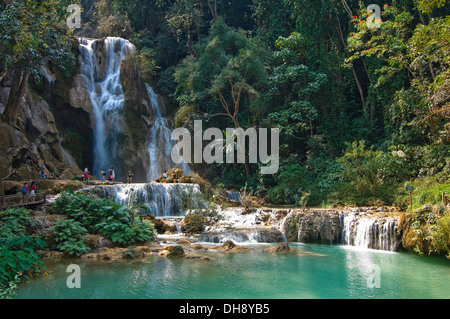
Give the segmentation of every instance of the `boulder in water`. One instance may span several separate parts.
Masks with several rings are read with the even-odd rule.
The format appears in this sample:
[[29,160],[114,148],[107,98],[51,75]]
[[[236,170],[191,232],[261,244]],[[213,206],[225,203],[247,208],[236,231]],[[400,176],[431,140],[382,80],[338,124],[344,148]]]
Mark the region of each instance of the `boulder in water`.
[[163,250],[158,253],[158,255],[162,257],[175,258],[184,257],[185,255],[184,249],[179,245],[170,245],[165,247],[164,246]]
[[233,252],[239,252],[251,250],[247,247],[239,246],[235,244],[234,243],[234,242],[230,240],[231,241],[226,241],[226,242],[219,246],[214,247],[214,249],[222,251]]
[[282,244],[278,244],[269,248],[265,249],[266,252],[271,252],[282,253],[291,252],[291,248],[289,247],[288,243],[280,243]]

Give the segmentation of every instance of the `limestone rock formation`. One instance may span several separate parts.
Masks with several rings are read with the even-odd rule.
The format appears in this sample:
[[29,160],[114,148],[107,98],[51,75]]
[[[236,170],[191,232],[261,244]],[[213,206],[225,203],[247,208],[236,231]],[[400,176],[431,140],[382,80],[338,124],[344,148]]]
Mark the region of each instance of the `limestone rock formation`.
[[[47,176],[60,176],[67,169],[72,167],[75,172],[78,168],[74,159],[61,146],[60,141],[61,139],[57,129],[55,118],[48,103],[38,94],[30,89],[28,89],[21,104],[17,123],[14,127],[4,122],[0,122],[0,139],[2,142],[0,145],[0,179],[17,180],[30,180],[39,178],[39,167],[44,165]],[[0,111],[2,112],[7,100],[9,93],[8,81],[4,80],[0,87]]]

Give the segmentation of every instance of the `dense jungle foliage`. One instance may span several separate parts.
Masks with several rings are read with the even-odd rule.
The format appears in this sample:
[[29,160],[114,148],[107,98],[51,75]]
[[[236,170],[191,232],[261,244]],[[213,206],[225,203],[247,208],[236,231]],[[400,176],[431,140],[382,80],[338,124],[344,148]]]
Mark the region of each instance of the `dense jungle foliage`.
[[[280,129],[280,169],[276,175],[259,175],[259,164],[195,164],[193,168],[217,187],[240,190],[246,186],[268,202],[276,204],[323,206],[334,204],[394,204],[406,208],[409,204],[408,186],[413,186],[414,205],[424,202],[438,204],[443,191],[447,192],[450,168],[449,145],[450,78],[449,57],[450,7],[447,0],[393,0],[389,2],[352,0],[142,0],[14,1],[2,0],[0,8],[2,29],[0,33],[1,77],[12,67],[22,69],[17,80],[17,94],[12,94],[3,116],[5,120],[14,121],[14,96],[20,95],[21,85],[38,72],[44,62],[53,61],[68,78],[74,70],[76,51],[73,47],[74,36],[100,37],[117,36],[129,39],[138,49],[131,57],[138,63],[142,76],[166,98],[176,126],[192,129],[194,119],[203,119],[203,127],[234,128],[264,127]],[[73,30],[63,27],[69,3],[81,4],[82,28]],[[370,10],[369,5],[378,5],[380,17]]]

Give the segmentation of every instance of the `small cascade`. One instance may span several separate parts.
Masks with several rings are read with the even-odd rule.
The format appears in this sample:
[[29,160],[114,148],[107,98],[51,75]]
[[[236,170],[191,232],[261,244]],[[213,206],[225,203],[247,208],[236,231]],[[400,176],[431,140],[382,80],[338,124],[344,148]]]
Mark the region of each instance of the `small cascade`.
[[344,219],[343,236],[344,240],[343,244],[349,245],[366,249],[374,249],[390,251],[395,251],[398,244],[398,239],[395,232],[396,222],[393,217],[391,217],[358,216],[354,214],[348,214]]
[[[197,194],[200,194],[200,187],[196,184],[185,184],[179,183],[175,184],[161,183],[144,183],[142,184],[105,185],[96,187],[98,195],[102,197],[110,197],[119,202],[125,205],[132,204],[144,206],[148,208],[147,213],[152,214],[157,217],[162,216],[183,216],[188,208],[184,206],[187,196],[194,196],[197,200],[201,200]],[[196,203],[201,206],[203,203]]]
[[227,191],[227,196],[230,201],[234,201],[240,203],[242,203],[241,196],[242,195],[238,192],[234,191]]
[[331,210],[307,209],[305,210],[295,210],[290,212],[280,224],[280,229],[289,241],[295,241],[307,244],[310,243],[346,245],[357,247],[364,249],[374,249],[390,251],[395,251],[400,241],[397,235],[397,221],[396,217],[381,213],[372,213],[355,211],[351,212],[346,212]]
[[149,145],[148,149],[149,157],[149,167],[147,175],[147,181],[151,182],[158,178],[166,171],[168,171],[173,168],[181,168],[185,174],[190,175],[191,171],[188,165],[183,161],[179,152],[174,152],[173,155],[179,157],[174,160],[181,163],[176,165],[172,157],[172,150],[175,146],[175,142],[171,140],[172,131],[170,130],[168,120],[163,115],[163,108],[158,97],[150,86],[146,83],[148,97],[150,99],[152,108],[155,115],[155,120],[149,132]]
[[70,154],[62,147],[61,146],[62,155],[63,153],[63,158],[66,164],[68,164],[70,166],[74,166],[77,164],[74,161],[74,160]]
[[256,244],[257,243],[272,243],[285,242],[285,239],[282,233],[278,229],[270,228],[248,228],[244,229],[235,229],[226,231],[205,233],[199,237],[199,241],[203,242],[216,243],[224,243],[227,241],[232,241],[236,243]]
[[97,243],[97,252],[99,252],[100,253],[104,245],[103,243],[104,239],[104,237],[99,237]]
[[342,232],[343,244],[349,245],[353,245],[353,240],[352,236],[353,232],[353,222],[355,218],[355,214],[351,213],[347,214],[341,214],[342,221],[343,219],[342,225],[343,223]]
[[230,240],[236,243],[245,243],[249,244],[262,243],[271,243],[286,242],[287,240],[281,229],[281,224],[285,219],[285,215],[287,215],[287,211],[283,214],[277,210],[263,209],[256,209],[248,214],[244,208],[229,208],[218,211],[217,215],[219,222],[215,225],[206,227],[205,231],[200,237],[200,241],[218,243],[223,243]]

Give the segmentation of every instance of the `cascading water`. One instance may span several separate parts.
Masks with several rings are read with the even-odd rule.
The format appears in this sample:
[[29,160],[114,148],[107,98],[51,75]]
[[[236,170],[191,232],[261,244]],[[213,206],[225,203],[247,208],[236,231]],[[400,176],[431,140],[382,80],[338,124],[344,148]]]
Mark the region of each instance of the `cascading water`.
[[174,184],[164,183],[145,183],[140,184],[106,185],[96,187],[96,190],[101,197],[109,197],[125,205],[134,204],[148,207],[147,213],[152,214],[157,217],[168,216],[182,216],[188,208],[184,204],[186,199],[190,197],[195,199],[198,207],[206,207],[199,195],[201,194],[199,185],[195,184],[186,184],[178,183]]
[[280,224],[280,229],[289,241],[295,241],[308,244],[309,243],[332,244],[344,245],[356,247],[363,249],[374,249],[390,251],[395,251],[401,242],[397,234],[397,217],[382,212],[348,211],[324,210],[316,209],[306,210],[292,210]]
[[376,249],[390,251],[395,251],[398,244],[398,240],[395,231],[395,227],[396,223],[394,218],[390,217],[375,217],[357,216],[351,213],[344,216],[343,221],[342,237],[344,240],[343,244],[349,245],[366,249]]
[[185,174],[191,174],[189,166],[183,161],[181,159],[179,152],[174,152],[177,162],[181,162],[180,164],[176,164],[172,158],[172,148],[176,147],[174,141],[171,140],[171,136],[172,132],[169,127],[168,120],[163,115],[163,109],[159,101],[158,97],[150,86],[146,84],[148,96],[151,102],[152,109],[155,116],[155,120],[150,130],[149,137],[149,145],[148,149],[149,157],[149,167],[147,175],[148,182],[151,182],[162,175],[164,171],[168,171],[172,168],[181,168]]
[[241,195],[240,192],[232,191],[227,191],[227,196],[229,200],[234,201],[240,203],[242,203]]
[[97,173],[108,168],[114,164],[114,155],[118,153],[115,148],[117,145],[117,138],[121,126],[119,113],[123,106],[124,102],[124,96],[120,80],[120,66],[122,61],[134,50],[134,46],[128,41],[124,39],[115,37],[109,37],[104,40],[105,51],[103,57],[98,57],[95,53],[95,46],[99,44],[99,40],[79,38],[80,56],[80,72],[85,81],[85,87],[90,98],[95,125],[94,134],[94,156],[93,171]]
[[[93,171],[96,175],[102,170],[106,170],[120,161],[117,154],[121,154],[118,149],[120,134],[125,126],[122,111],[125,99],[120,80],[121,62],[134,51],[135,47],[127,40],[116,37],[109,37],[103,40],[79,38],[80,54],[80,73],[84,80],[84,85],[91,102],[93,119],[94,135],[94,156]],[[150,129],[148,143],[149,165],[147,172],[146,180],[150,182],[161,176],[163,172],[175,167],[183,169],[185,174],[192,174],[189,166],[183,161],[177,165],[172,158],[172,149],[176,145],[171,139],[171,132],[168,121],[164,116],[163,106],[159,101],[158,97],[150,86],[146,84],[148,98],[150,101],[154,116],[154,122]],[[178,152],[174,152],[175,159],[178,163],[181,158]]]

